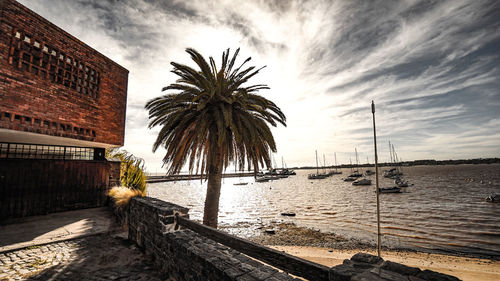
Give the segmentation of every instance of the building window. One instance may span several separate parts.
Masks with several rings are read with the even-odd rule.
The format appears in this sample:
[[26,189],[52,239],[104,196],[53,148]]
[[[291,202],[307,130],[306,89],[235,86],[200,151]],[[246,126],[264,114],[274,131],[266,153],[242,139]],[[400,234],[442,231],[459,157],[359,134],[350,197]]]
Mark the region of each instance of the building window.
[[94,157],[94,151],[100,149],[98,148],[70,147],[66,146],[42,145],[30,144],[8,143],[0,143],[0,159],[50,159],[73,160],[96,160]]
[[[11,42],[11,47],[8,59],[10,64],[17,68],[34,74],[49,80],[54,83],[63,85],[83,95],[87,95],[96,98],[98,95],[100,83],[100,77],[99,72],[87,64],[85,64],[53,48],[41,41],[25,34],[21,31],[16,31]],[[79,82],[70,83],[70,80]]]

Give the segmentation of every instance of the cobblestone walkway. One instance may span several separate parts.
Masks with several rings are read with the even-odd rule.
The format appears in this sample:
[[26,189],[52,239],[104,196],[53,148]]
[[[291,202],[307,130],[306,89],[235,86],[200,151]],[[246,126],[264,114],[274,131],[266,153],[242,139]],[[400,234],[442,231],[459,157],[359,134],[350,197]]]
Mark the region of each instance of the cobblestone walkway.
[[20,250],[0,254],[0,280],[121,280],[161,280],[152,265],[139,250],[136,246],[125,239],[118,237],[112,237],[108,235],[99,235],[74,240],[30,247]]

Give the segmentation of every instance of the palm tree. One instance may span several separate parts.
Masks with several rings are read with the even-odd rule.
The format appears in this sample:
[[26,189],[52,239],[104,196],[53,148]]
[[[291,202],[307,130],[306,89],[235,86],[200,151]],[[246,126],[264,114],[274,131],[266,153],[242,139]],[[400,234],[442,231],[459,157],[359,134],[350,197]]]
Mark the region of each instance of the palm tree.
[[267,85],[261,84],[246,86],[242,85],[258,73],[262,68],[257,69],[253,66],[243,67],[252,58],[247,58],[240,66],[233,69],[239,50],[238,48],[229,60],[230,50],[223,51],[221,69],[217,69],[214,59],[210,56],[210,64],[196,50],[189,48],[185,50],[197,65],[199,70],[172,61],[173,73],[180,77],[176,82],[162,89],[162,91],[172,90],[176,92],[152,99],[145,106],[149,113],[149,129],[157,126],[161,128],[153,147],[153,153],[161,145],[167,150],[162,162],[167,168],[167,174],[177,174],[188,162],[189,172],[200,172],[201,178],[205,173],[208,179],[203,222],[206,225],[217,228],[222,172],[231,163],[237,163],[240,170],[253,168],[255,174],[260,166],[270,166],[270,151],[276,152],[276,145],[268,123],[276,127],[278,122],[286,126],[286,117],[274,103],[257,94],[258,90],[269,89]]

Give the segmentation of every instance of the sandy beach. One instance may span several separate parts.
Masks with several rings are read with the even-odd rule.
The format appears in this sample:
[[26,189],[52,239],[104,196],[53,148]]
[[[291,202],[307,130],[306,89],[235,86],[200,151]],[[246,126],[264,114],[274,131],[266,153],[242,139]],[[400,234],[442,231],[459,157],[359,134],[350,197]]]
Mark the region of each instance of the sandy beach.
[[[278,223],[269,225],[267,228],[275,229],[276,233],[272,235],[265,234],[265,232],[260,235],[251,238],[253,241],[287,253],[292,255],[306,259],[329,267],[340,264],[346,259],[350,259],[356,253],[363,252],[376,255],[376,248],[372,245],[331,233],[323,233],[317,230],[297,226],[292,223]],[[500,261],[484,258],[427,253],[401,249],[396,250],[392,249],[383,249],[382,254],[382,258],[395,262],[422,269],[427,269],[455,276],[465,281],[495,281],[500,280]]]
[[[455,276],[465,281],[495,281],[500,280],[500,261],[485,259],[436,254],[432,254],[416,252],[394,251],[383,251],[382,256],[384,259],[423,269],[427,269]],[[344,259],[350,259],[355,253],[364,252],[376,255],[376,251],[372,250],[342,250],[316,247],[298,246],[269,246],[275,249],[321,264],[328,266],[334,266],[342,263]]]

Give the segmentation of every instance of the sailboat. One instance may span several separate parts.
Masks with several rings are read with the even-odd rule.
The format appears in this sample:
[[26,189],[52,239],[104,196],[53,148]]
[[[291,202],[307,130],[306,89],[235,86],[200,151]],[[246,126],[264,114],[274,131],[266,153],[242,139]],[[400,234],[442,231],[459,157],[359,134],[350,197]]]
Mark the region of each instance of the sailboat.
[[[238,186],[246,185],[249,183],[247,182],[243,182],[240,173],[238,176],[239,180],[240,181],[232,184]],[[239,173],[237,171],[237,162],[235,162],[235,173]]]
[[[356,186],[363,185],[371,185],[372,183],[372,181],[370,179],[362,178],[363,179],[359,179],[353,182],[352,185]],[[358,163],[358,158],[357,149],[356,151],[356,159]],[[357,172],[359,173],[362,177],[362,173]]]
[[[343,179],[343,181],[349,182],[357,180],[356,179],[356,177],[354,177],[348,176],[348,177]],[[352,175],[353,173],[352,161],[351,158],[349,158],[351,173]]]
[[340,174],[342,174],[342,171],[338,171],[337,159],[336,154],[334,151],[335,165],[335,170],[330,172],[331,175]]
[[[384,171],[383,176],[387,178],[395,179],[399,178],[399,175],[402,175],[397,167],[396,162],[396,155],[394,150],[394,146],[392,146],[389,140],[390,155],[390,159],[391,163],[394,166],[391,169]],[[380,188],[378,188],[380,194],[381,193],[401,193],[401,187],[397,186],[396,182],[396,186]]]
[[390,169],[385,171],[384,172],[383,176],[387,178],[395,179],[398,177],[403,175],[403,174],[398,166],[397,161],[397,155],[395,152],[394,147],[389,141],[390,157],[390,161],[393,166],[394,167]]
[[[353,171],[349,176],[349,177],[354,178],[362,177],[363,176],[357,169]],[[359,162],[357,150],[355,147],[356,162],[356,166],[357,168],[359,166]]]
[[283,156],[282,158],[282,168],[280,172],[280,174],[289,176],[292,175],[296,175],[296,172],[293,170],[289,170],[287,167],[285,162],[284,161]]
[[[373,171],[368,169],[365,171],[365,175],[370,176],[368,175],[373,175],[376,173]],[[367,156],[367,164],[369,167],[369,161]]]
[[319,167],[318,162],[317,149],[316,151],[316,162],[317,170],[316,174],[308,174],[308,179],[323,179],[327,177],[327,175],[325,174],[319,174]]

